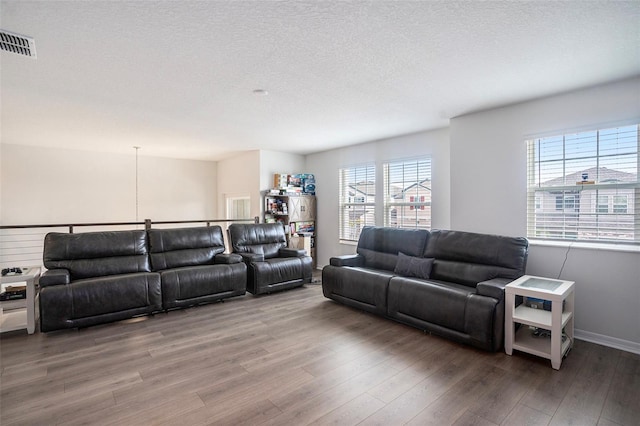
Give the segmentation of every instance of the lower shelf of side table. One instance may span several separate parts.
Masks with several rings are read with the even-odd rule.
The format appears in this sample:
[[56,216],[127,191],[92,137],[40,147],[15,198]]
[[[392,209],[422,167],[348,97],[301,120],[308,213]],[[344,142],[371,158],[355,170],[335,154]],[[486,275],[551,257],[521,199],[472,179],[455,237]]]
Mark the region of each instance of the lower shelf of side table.
[[[519,330],[516,332],[513,344],[513,349],[525,352],[548,359],[552,359],[551,354],[551,337],[537,337],[533,336],[530,328],[526,326],[521,326]],[[571,340],[567,337],[562,343],[562,347],[561,352],[562,356],[565,356],[571,345]]]
[[27,315],[26,308],[22,308],[7,310],[0,308],[0,332],[6,332],[24,329],[28,328],[27,327]]

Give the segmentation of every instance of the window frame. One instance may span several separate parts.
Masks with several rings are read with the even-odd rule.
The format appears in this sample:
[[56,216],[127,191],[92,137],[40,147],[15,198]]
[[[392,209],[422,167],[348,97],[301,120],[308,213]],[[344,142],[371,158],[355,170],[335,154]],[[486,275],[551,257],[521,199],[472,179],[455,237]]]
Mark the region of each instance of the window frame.
[[[376,166],[374,162],[362,164],[342,167],[338,170],[339,176],[339,240],[342,242],[357,242],[361,231],[364,226],[374,226],[376,221]],[[351,213],[361,208],[365,211],[361,216],[364,220],[359,223],[352,223]],[[355,187],[358,185],[359,176],[363,176],[365,180],[365,192],[361,195],[357,195],[358,188]],[[350,174],[355,175],[355,185],[350,184],[348,176]],[[349,192],[349,187],[353,187],[354,196],[352,201]]]
[[[536,240],[554,240],[587,243],[640,245],[640,124],[630,124],[553,136],[527,139],[527,237]],[[578,159],[588,171],[595,169],[597,176],[583,176],[579,179],[568,179],[574,174],[576,159],[567,153],[574,149],[592,150]],[[558,170],[562,167],[562,176],[549,179],[549,169],[544,170],[544,161],[556,161]],[[546,210],[536,207],[547,204],[536,200],[545,198],[545,194],[555,194],[555,210]],[[554,159],[542,159],[541,151],[554,149],[553,143],[562,140],[562,150],[556,149]],[[610,171],[627,176],[612,179],[600,172],[608,167]],[[582,135],[592,138],[584,142],[585,146],[591,144],[596,148],[583,147],[576,139]],[[573,209],[568,209],[567,196],[575,196]],[[626,202],[614,202],[614,197],[624,197]],[[553,219],[558,222],[558,227],[549,226]],[[562,199],[562,209],[558,208],[558,199]],[[542,142],[549,142],[549,146],[541,147]],[[624,140],[618,146],[612,141]],[[618,152],[610,153],[613,145]],[[606,212],[604,201],[606,196]]]
[[[405,229],[425,229],[430,230],[432,226],[432,201],[433,187],[432,159],[430,155],[423,155],[415,157],[383,162],[383,169],[384,203],[383,207],[384,215],[383,226]],[[404,193],[402,201],[396,201],[398,193],[391,190],[394,184],[399,184],[402,189],[399,193],[403,193],[413,187],[417,189],[415,195],[409,195],[409,200],[404,200]],[[403,175],[401,180],[392,182],[390,176],[392,170]],[[415,212],[415,222],[412,226],[408,225],[412,219],[405,213],[406,210]],[[420,188],[424,188],[430,196],[419,194]],[[420,212],[428,211],[427,217],[419,217]],[[395,225],[392,217],[395,210]],[[407,222],[400,218],[409,217]],[[406,176],[411,176],[415,173],[415,179]]]

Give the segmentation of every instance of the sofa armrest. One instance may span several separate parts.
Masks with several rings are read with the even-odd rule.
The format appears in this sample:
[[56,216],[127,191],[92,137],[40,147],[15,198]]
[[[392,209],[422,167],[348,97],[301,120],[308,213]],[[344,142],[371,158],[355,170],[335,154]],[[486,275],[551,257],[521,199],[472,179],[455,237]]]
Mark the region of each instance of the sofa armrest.
[[344,266],[359,267],[364,266],[364,257],[357,254],[353,255],[347,255],[331,257],[330,260],[330,265],[335,266]]
[[279,257],[303,257],[307,255],[307,254],[306,250],[302,249],[286,248],[280,248],[279,251]]
[[42,287],[60,285],[66,285],[70,283],[70,272],[66,269],[52,269],[44,272],[40,277],[38,282],[41,288]]
[[505,286],[514,280],[507,278],[496,278],[489,280],[478,283],[476,287],[477,294],[492,297],[500,301],[504,299],[504,294]]
[[263,254],[251,253],[239,253],[245,263],[258,262],[263,262],[264,260],[264,256]]
[[243,260],[242,256],[238,254],[231,253],[227,254],[221,253],[223,254],[219,254],[214,257],[214,263],[217,264],[228,264],[241,263]]

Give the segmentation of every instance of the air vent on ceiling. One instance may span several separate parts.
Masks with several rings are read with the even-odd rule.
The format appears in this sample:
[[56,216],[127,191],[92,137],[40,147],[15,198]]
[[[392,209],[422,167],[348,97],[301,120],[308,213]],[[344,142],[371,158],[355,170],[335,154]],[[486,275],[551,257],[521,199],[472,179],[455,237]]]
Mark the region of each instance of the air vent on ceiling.
[[0,29],[0,46],[1,50],[10,52],[30,57],[35,59],[36,57],[35,41],[33,38],[13,33]]

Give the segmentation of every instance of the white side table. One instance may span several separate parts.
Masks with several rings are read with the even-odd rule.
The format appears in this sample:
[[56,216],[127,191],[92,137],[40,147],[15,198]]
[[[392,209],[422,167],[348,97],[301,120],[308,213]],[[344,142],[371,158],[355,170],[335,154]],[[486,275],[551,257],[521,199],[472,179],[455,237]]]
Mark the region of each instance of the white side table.
[[[559,370],[563,356],[567,354],[573,342],[574,328],[574,288],[576,284],[572,281],[558,280],[540,277],[525,275],[505,286],[505,352],[511,356],[514,349],[550,359],[553,368]],[[524,303],[515,308],[515,296],[522,296],[546,300],[551,302],[551,311],[527,307]],[[535,337],[528,325],[551,331],[551,337]],[[515,331],[516,323],[522,324],[517,333]]]
[[26,298],[0,302],[0,332],[4,332],[23,329],[27,329],[28,334],[33,334],[35,330],[36,314],[36,298],[35,281],[40,275],[41,267],[28,267],[22,269],[22,274],[10,275],[0,277],[0,284],[5,284],[22,282],[26,282]]

